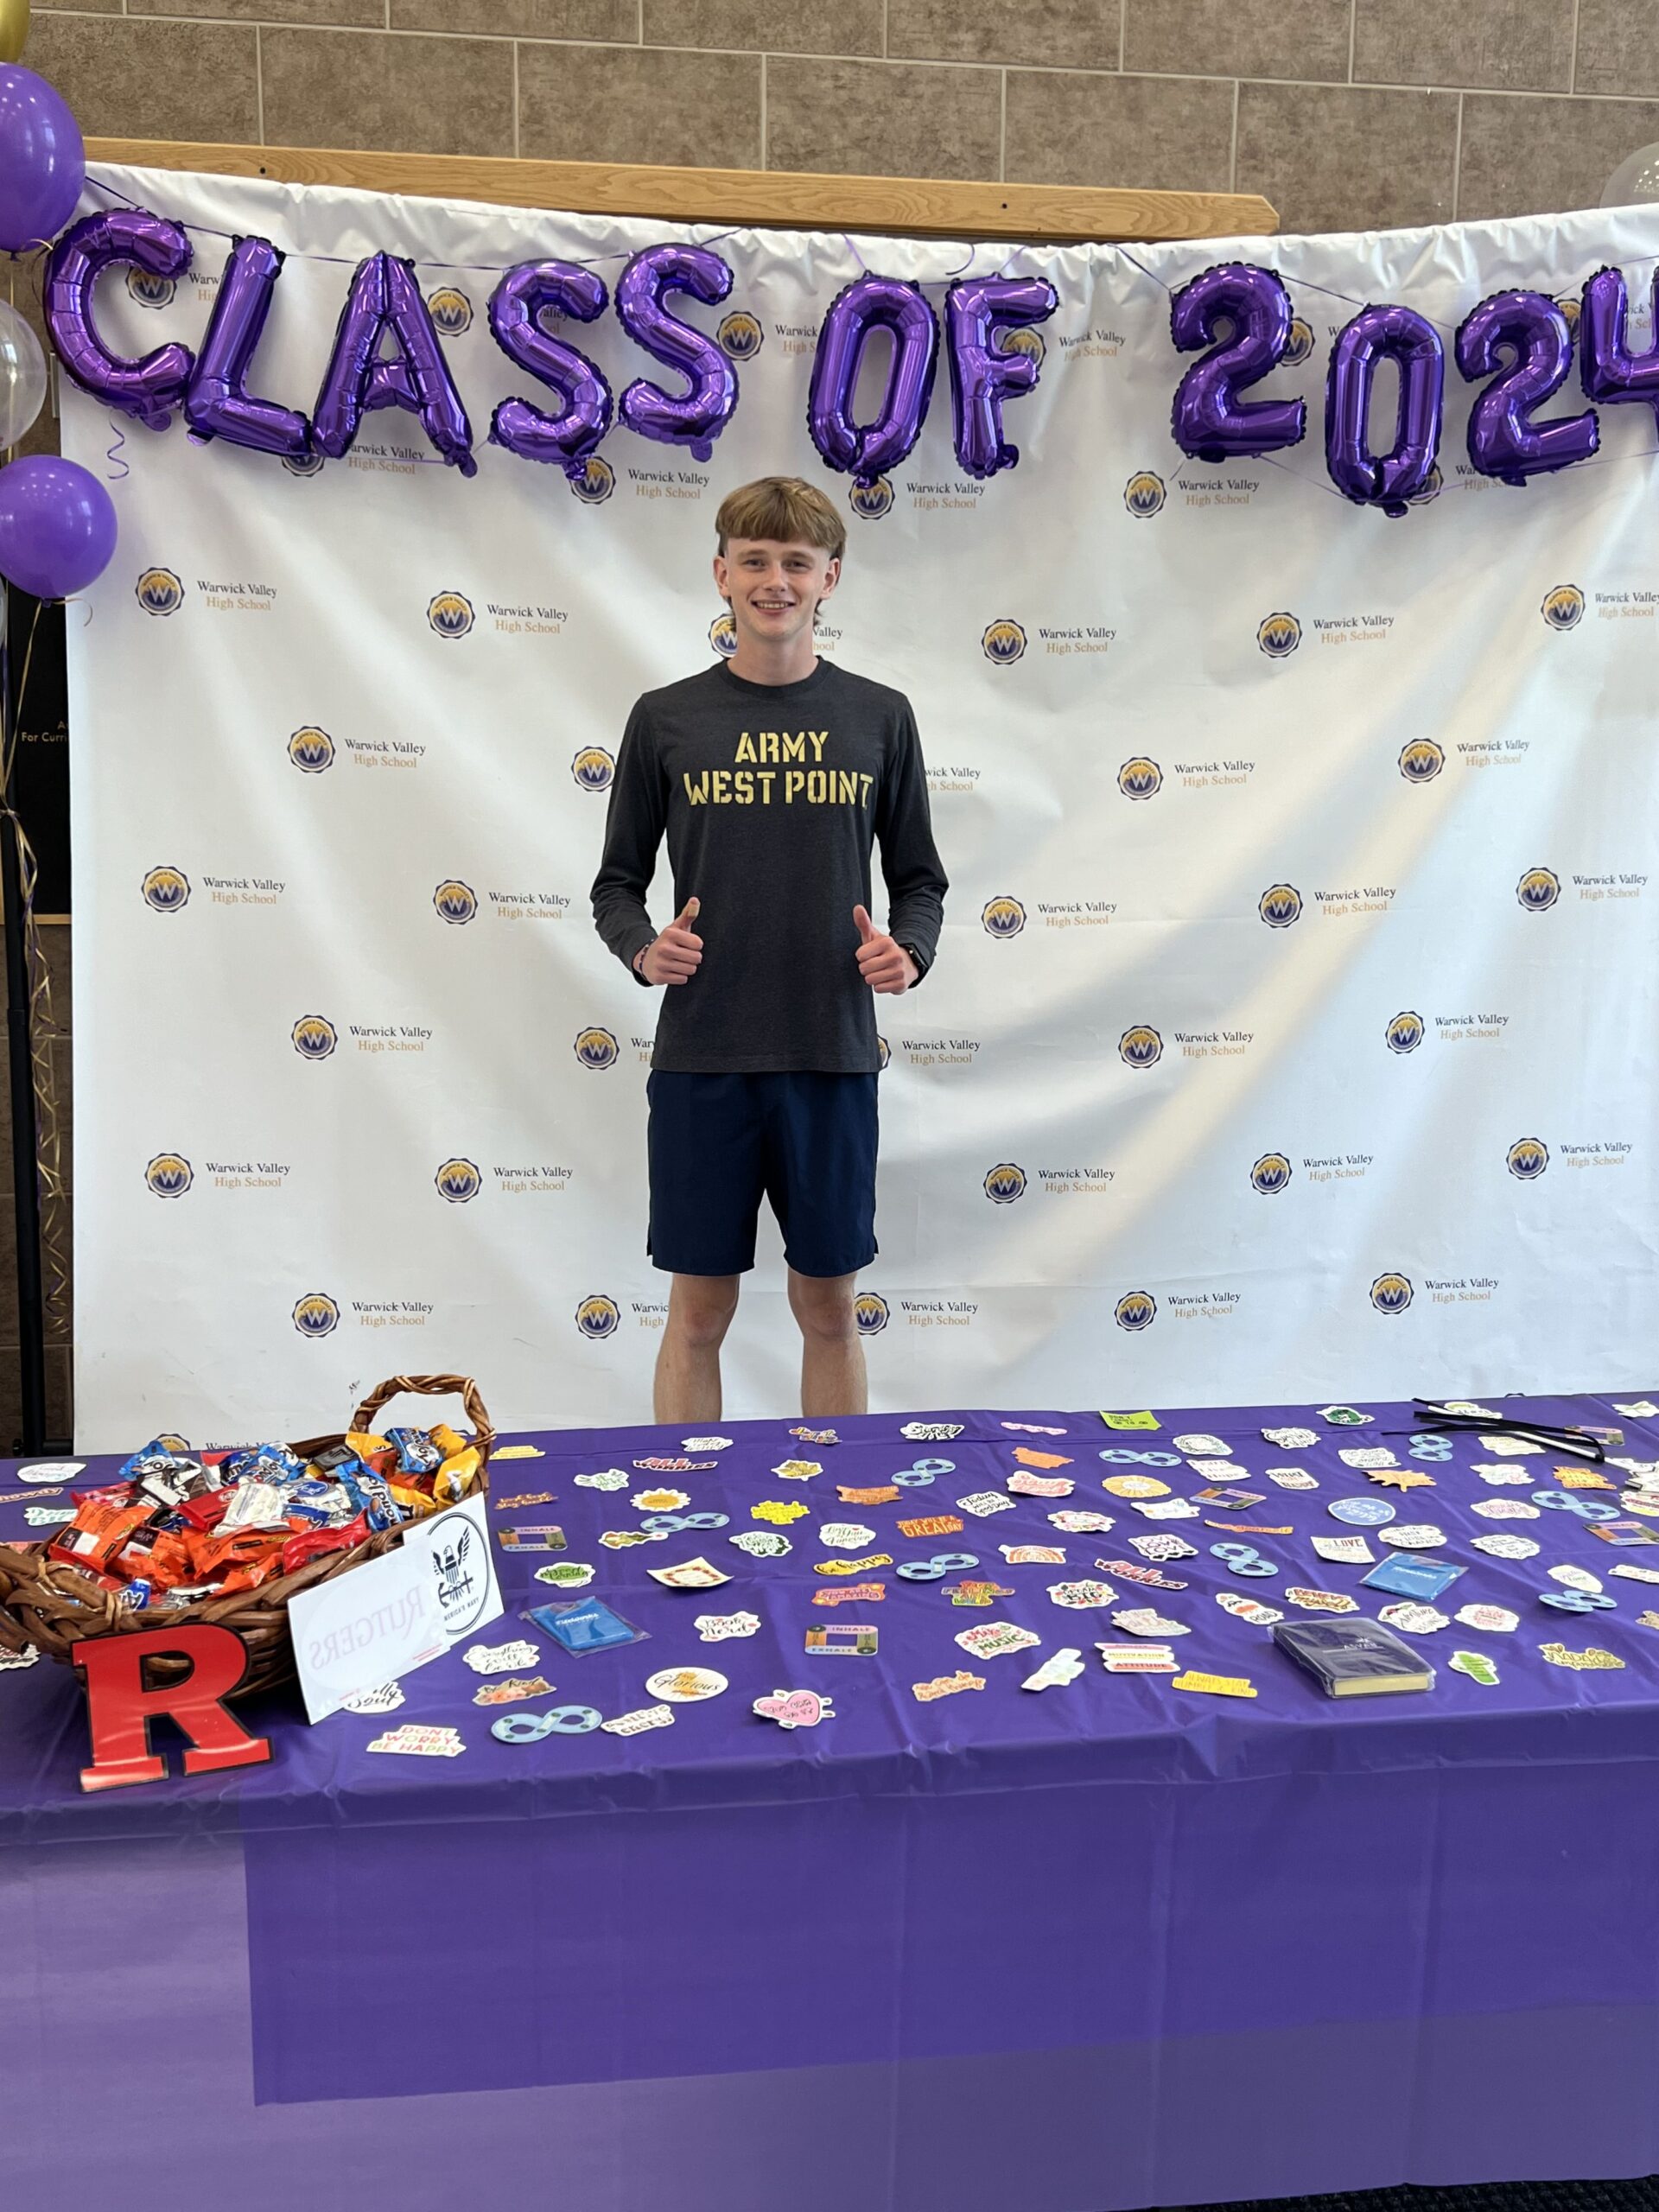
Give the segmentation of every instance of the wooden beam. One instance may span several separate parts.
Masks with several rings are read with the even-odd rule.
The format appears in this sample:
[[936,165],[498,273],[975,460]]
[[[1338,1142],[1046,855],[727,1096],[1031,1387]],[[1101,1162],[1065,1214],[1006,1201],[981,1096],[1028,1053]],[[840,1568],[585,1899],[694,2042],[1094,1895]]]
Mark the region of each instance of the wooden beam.
[[1277,213],[1266,200],[1249,194],[698,168],[89,137],[86,153],[93,161],[589,213],[660,218],[677,221],[1048,243],[1146,241],[1272,234]]

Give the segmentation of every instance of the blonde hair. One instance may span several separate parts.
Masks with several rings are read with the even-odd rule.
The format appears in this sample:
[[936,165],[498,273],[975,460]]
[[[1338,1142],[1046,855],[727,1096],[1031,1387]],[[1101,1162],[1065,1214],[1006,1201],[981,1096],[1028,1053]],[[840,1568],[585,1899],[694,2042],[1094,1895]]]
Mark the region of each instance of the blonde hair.
[[843,556],[847,529],[836,508],[823,493],[800,478],[775,476],[760,479],[734,490],[724,498],[715,517],[719,553],[725,556],[729,538],[810,543],[836,561]]

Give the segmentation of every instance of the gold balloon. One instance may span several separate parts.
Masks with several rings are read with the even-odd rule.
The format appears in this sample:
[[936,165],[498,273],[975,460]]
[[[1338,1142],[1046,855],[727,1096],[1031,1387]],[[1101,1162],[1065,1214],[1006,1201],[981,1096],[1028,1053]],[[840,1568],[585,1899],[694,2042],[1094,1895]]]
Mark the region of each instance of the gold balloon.
[[14,63],[20,60],[28,40],[30,25],[30,0],[0,0],[0,63]]

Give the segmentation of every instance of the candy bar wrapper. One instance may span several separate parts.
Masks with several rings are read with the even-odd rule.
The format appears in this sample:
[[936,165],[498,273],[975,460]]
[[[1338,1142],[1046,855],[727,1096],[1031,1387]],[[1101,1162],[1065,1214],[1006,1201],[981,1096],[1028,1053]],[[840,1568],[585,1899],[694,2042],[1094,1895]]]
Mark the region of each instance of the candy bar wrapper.
[[238,1492],[234,1485],[205,1491],[200,1496],[186,1499],[179,1510],[179,1518],[186,1527],[202,1531],[209,1530],[218,1526]]
[[369,1432],[353,1432],[346,1435],[345,1441],[365,1467],[378,1474],[385,1476],[396,1471],[398,1464],[397,1447],[385,1437]]
[[387,1431],[387,1440],[397,1447],[399,1471],[406,1476],[429,1475],[436,1471],[445,1454],[425,1431],[412,1427],[395,1427]]
[[386,1486],[391,1498],[401,1510],[404,1516],[410,1520],[417,1520],[429,1516],[436,1510],[436,1500],[431,1494],[395,1479],[389,1479]]
[[437,1446],[443,1459],[447,1460],[467,1448],[466,1440],[447,1424],[438,1423],[429,1432],[431,1442]]
[[60,1530],[48,1548],[48,1556],[64,1563],[98,1572],[104,1571],[136,1531],[148,1524],[155,1510],[149,1503],[118,1506],[92,1503],[78,1509],[74,1521]]
[[463,1446],[442,1462],[434,1478],[434,1494],[442,1504],[455,1503],[471,1491],[478,1480],[482,1465],[480,1455],[475,1447]]
[[283,1548],[280,1556],[282,1573],[286,1576],[320,1557],[353,1548],[367,1540],[371,1533],[365,1515],[359,1515],[354,1521],[342,1527],[318,1529],[293,1535]]

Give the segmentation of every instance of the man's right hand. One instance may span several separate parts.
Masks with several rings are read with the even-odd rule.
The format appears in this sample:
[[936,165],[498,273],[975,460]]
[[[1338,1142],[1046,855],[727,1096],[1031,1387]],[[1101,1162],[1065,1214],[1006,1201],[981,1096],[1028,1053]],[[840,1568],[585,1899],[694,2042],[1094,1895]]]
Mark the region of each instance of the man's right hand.
[[654,985],[676,985],[686,983],[695,974],[702,957],[702,941],[691,926],[699,912],[700,901],[695,897],[689,899],[677,918],[647,946],[640,961],[640,971],[646,982]]

